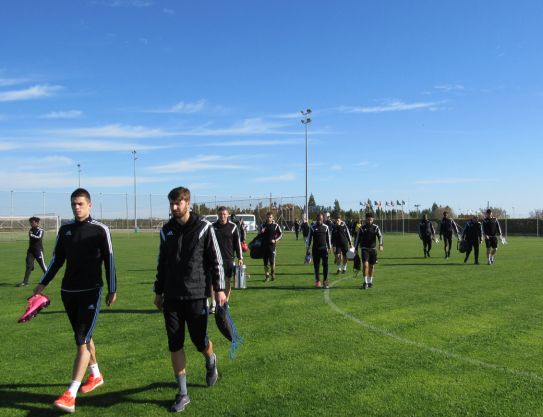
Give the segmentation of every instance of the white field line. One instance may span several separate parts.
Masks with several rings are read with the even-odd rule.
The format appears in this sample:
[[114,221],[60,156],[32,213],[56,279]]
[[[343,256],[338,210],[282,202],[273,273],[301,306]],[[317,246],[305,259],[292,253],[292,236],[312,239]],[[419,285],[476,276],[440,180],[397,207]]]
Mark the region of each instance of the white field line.
[[[474,365],[512,375],[539,381],[543,381],[543,376],[532,372],[520,371],[506,367],[490,363],[485,362],[441,349],[426,345],[426,344],[399,336],[386,329],[364,321],[354,316],[343,310],[335,304],[331,298],[329,289],[324,290],[324,300],[332,309],[344,317],[373,332],[393,339],[403,344],[416,347],[450,359],[454,359]],[[330,284],[331,288],[337,284],[345,280],[350,279],[350,277],[345,277]]]

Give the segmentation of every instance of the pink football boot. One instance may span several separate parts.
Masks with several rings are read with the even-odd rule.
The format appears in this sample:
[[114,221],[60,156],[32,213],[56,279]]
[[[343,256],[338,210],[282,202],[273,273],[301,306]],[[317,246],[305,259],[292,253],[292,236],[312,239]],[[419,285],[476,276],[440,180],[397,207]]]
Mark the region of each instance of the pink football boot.
[[28,304],[27,308],[25,312],[18,320],[19,323],[23,323],[29,321],[33,318],[44,308],[50,305],[50,299],[46,296],[41,294],[37,294],[28,298]]

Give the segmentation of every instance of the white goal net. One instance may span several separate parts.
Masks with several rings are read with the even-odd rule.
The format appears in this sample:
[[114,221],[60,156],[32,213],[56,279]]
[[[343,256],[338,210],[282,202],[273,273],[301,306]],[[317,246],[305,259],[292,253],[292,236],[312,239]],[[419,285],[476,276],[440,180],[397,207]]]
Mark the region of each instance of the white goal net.
[[[15,234],[21,232],[26,232],[30,229],[29,218],[31,216],[0,216],[0,233],[11,233]],[[39,226],[45,230],[57,233],[60,226],[61,221],[59,216],[51,215],[44,216],[35,216],[40,218]]]

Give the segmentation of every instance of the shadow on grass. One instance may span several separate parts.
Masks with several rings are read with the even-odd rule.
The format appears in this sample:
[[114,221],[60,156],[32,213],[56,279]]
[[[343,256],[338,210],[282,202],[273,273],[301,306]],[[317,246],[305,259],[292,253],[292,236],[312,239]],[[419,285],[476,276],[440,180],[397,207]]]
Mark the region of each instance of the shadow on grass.
[[384,267],[399,266],[415,266],[420,267],[418,266],[425,267],[423,266],[430,267],[447,267],[456,266],[456,267],[465,265],[463,264],[465,263],[388,263],[384,264],[379,264],[379,267],[386,268]]
[[[57,387],[65,387],[65,384],[4,384],[0,386],[0,410],[9,408],[28,411],[26,417],[44,417],[64,415],[64,413],[54,408],[53,403],[61,393],[61,389],[57,389]],[[132,388],[100,394],[81,395],[77,397],[76,408],[88,406],[104,408],[126,403],[137,404],[148,404],[155,405],[166,410],[169,409],[175,394],[175,383],[156,382],[145,386]],[[153,399],[157,394],[151,394],[149,398],[139,399],[131,398],[130,395],[140,394],[149,391],[155,391],[158,389],[168,389],[171,393],[171,399],[167,400],[159,400]],[[40,389],[48,387],[55,388],[56,394],[46,394],[29,392],[29,389],[36,388]],[[189,387],[198,388],[207,388],[204,384],[188,384]]]
[[[147,314],[160,313],[159,309],[117,309],[114,307],[110,308],[101,308],[100,315],[105,314],[103,315],[112,314]],[[64,310],[52,311],[45,311],[41,310],[40,315],[49,315],[62,314],[66,314]]]

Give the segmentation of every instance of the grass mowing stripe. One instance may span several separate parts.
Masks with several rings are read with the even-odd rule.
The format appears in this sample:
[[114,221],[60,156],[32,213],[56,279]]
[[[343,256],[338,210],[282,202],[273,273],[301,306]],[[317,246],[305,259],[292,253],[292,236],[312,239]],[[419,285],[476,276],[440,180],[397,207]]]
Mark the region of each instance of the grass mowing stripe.
[[[543,381],[543,376],[530,372],[520,371],[474,359],[438,348],[432,347],[416,341],[399,336],[384,328],[366,322],[353,316],[353,315],[343,310],[335,304],[330,295],[330,289],[324,290],[324,302],[329,305],[332,309],[344,317],[371,331],[393,339],[404,344],[414,346],[421,349],[450,358],[460,360],[470,364],[497,371],[508,373],[517,376],[531,379],[539,381]],[[330,284],[331,288],[344,281],[354,278],[353,276],[340,279]]]

